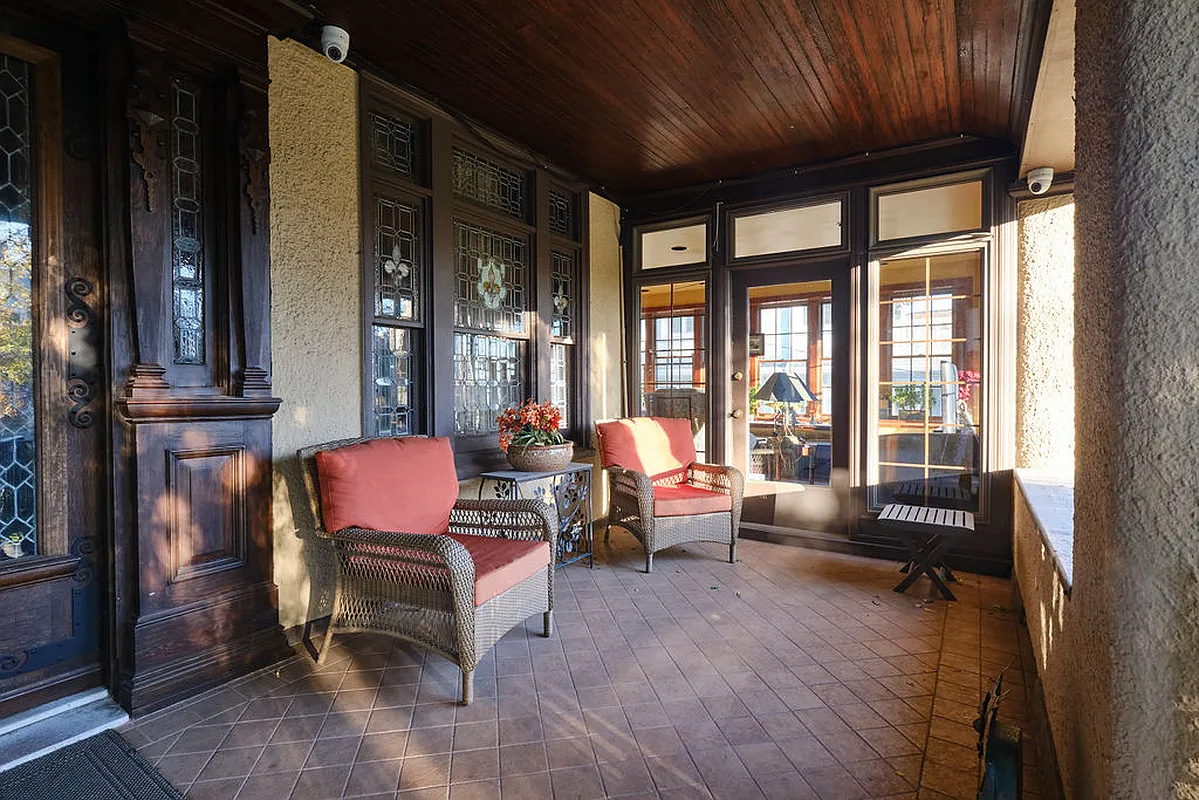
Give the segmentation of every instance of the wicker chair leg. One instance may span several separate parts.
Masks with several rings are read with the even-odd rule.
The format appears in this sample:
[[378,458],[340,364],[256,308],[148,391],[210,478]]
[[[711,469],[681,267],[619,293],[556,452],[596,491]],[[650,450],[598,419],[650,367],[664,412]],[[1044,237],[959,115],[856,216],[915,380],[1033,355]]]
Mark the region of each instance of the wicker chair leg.
[[473,702],[474,690],[474,670],[462,670],[462,705],[469,705]]
[[729,554],[729,563],[736,563],[736,538],[733,538],[730,543]]
[[653,553],[647,550],[646,555],[646,574],[652,573],[653,557]]
[[547,638],[552,637],[553,627],[553,611],[548,611],[543,614],[544,622],[544,629],[543,636]]
[[604,540],[604,544],[607,545],[609,544],[610,534],[611,529],[611,525],[612,524],[608,523],[605,529]]
[[341,588],[340,583],[335,587],[332,611],[320,650],[318,651],[317,664],[319,665],[323,664],[331,643],[334,631],[334,623],[340,611],[341,597]]

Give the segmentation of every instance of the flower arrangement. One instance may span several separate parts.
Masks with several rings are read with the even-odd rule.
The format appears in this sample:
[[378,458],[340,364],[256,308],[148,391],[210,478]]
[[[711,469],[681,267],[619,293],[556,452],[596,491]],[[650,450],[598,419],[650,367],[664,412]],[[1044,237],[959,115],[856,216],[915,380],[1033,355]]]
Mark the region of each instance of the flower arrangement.
[[980,384],[980,372],[973,370],[961,370],[959,373],[959,378],[963,383],[958,389],[958,399],[962,401],[970,401],[973,393],[973,386]]
[[506,454],[512,446],[521,449],[526,449],[530,447],[560,445],[567,442],[559,429],[562,417],[561,410],[555,405],[549,402],[538,404],[533,399],[528,399],[519,406],[507,409],[496,418],[499,429],[499,446]]

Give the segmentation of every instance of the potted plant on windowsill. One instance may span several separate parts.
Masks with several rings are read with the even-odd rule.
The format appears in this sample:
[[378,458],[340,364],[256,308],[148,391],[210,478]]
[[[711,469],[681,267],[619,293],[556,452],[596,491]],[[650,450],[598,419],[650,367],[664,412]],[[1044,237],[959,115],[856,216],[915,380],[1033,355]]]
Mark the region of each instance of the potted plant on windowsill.
[[891,391],[890,400],[897,408],[899,419],[903,421],[922,421],[924,416],[925,400],[925,388],[920,384],[895,385]]
[[551,403],[538,404],[530,398],[518,407],[506,409],[497,419],[500,448],[505,452],[509,464],[516,470],[534,472],[548,472],[562,469],[570,463],[573,456],[573,443],[566,440],[559,428],[562,418],[560,409]]

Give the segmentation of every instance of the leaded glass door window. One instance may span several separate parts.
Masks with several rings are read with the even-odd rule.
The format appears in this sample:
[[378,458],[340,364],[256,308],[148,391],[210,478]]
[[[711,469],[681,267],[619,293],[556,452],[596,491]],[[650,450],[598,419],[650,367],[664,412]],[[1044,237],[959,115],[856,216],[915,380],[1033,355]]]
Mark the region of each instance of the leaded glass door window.
[[34,343],[34,241],[32,165],[32,64],[0,53],[0,563],[39,554],[37,507],[37,466]]

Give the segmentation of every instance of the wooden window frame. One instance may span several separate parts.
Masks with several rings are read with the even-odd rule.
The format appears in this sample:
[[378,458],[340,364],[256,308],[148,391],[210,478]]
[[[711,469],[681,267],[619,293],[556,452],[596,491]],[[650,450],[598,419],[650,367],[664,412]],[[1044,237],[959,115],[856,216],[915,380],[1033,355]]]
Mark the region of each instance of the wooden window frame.
[[[768,203],[741,205],[727,209],[721,221],[724,232],[723,240],[728,243],[725,264],[731,269],[774,264],[778,262],[791,263],[801,259],[825,259],[848,252],[850,245],[851,213],[851,198],[848,190],[831,193],[806,196],[801,198],[790,198]],[[825,247],[782,251],[739,257],[734,256],[736,245],[736,221],[741,218],[824,205],[833,202],[841,203],[841,241],[836,245]]]

